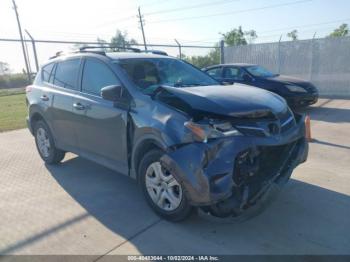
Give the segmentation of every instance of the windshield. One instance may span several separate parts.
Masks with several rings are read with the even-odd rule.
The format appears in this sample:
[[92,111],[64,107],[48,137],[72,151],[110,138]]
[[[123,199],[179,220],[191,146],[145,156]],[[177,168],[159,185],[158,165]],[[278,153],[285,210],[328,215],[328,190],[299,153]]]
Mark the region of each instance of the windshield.
[[277,76],[277,74],[275,74],[260,66],[248,66],[250,67],[246,67],[247,71],[251,74],[256,77],[270,77]]
[[199,86],[218,85],[218,82],[200,70],[185,62],[180,60],[167,58],[132,58],[128,59],[123,59],[116,61],[124,70],[129,77],[140,89],[144,93],[151,94],[160,86],[184,87]]

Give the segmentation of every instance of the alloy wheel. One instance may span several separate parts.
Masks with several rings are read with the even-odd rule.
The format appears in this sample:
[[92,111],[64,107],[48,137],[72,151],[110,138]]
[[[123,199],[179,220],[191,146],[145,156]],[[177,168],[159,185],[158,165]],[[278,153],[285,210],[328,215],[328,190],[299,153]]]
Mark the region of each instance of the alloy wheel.
[[49,153],[51,147],[49,138],[47,133],[45,129],[41,127],[39,128],[38,128],[36,133],[37,143],[39,150],[43,157],[49,157],[50,153],[50,151]]

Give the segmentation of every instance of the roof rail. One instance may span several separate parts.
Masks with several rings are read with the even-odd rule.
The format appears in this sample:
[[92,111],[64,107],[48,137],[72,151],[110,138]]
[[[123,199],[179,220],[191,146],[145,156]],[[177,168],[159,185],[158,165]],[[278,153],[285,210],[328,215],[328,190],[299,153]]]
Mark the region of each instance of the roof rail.
[[117,51],[124,50],[129,50],[135,52],[141,52],[141,50],[137,48],[127,47],[118,46],[114,45],[105,45],[101,44],[103,45],[93,46],[84,46],[79,48],[79,51],[82,52],[83,52],[89,49],[116,49]]
[[[103,55],[105,56],[106,54],[107,53],[103,50],[106,49],[113,49],[112,51],[128,50],[139,53],[141,50],[137,48],[128,47],[124,47],[112,45],[105,45],[101,44],[103,45],[91,46],[86,46],[80,47],[77,51],[73,51],[69,53],[79,53],[88,52]],[[67,54],[67,53],[63,51],[59,51],[53,56],[48,59],[53,59],[65,54]],[[102,49],[100,50],[89,50],[91,49]]]
[[63,54],[63,51],[60,51],[56,52],[54,56],[50,57],[49,59],[53,59]]
[[168,55],[165,51],[159,50],[145,50],[140,52],[146,53],[150,53],[160,55],[168,56]]

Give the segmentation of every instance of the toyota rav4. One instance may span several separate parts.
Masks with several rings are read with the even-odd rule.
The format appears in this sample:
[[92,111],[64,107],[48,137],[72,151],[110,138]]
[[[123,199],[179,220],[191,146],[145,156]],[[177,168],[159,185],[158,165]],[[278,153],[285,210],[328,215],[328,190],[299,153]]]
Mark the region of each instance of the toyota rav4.
[[181,60],[163,55],[137,52],[113,52],[107,53],[94,49],[82,48],[79,52],[58,55],[47,62],[38,73],[33,84],[27,87],[28,126],[34,136],[39,155],[48,164],[56,164],[62,161],[67,151],[105,166],[137,180],[148,203],[158,215],[173,221],[185,219],[195,207],[203,216],[216,219],[237,219],[260,209],[290,177],[294,168],[307,159],[308,147],[305,137],[304,116],[291,111],[282,97],[265,90],[236,84],[230,87],[223,86],[204,72]]

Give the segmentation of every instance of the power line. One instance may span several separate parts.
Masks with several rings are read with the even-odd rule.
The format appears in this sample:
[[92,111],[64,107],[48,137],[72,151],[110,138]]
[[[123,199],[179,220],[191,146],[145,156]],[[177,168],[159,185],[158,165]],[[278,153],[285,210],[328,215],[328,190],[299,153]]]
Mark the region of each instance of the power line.
[[190,20],[199,19],[210,17],[221,16],[230,15],[239,13],[243,13],[255,11],[264,10],[274,8],[299,4],[314,1],[312,0],[298,0],[300,1],[296,1],[280,4],[270,5],[257,8],[253,8],[242,10],[218,13],[209,15],[198,16],[186,17],[170,19],[159,20],[155,21],[151,21],[148,23],[160,23],[176,21]]
[[[288,27],[272,29],[273,30],[261,31],[257,31],[258,37],[258,38],[263,37],[267,36],[265,35],[260,35],[260,33],[278,32],[290,29],[302,29],[306,27],[311,27],[315,26],[331,24],[336,23],[343,23],[347,21],[350,21],[350,18],[343,18],[345,19],[334,20],[323,22],[310,24],[296,25]],[[182,40],[184,42],[189,43],[202,42],[209,41],[213,40],[214,41],[218,39],[219,38],[205,38],[207,39],[195,40],[189,40],[179,39]],[[280,34],[274,34],[272,35],[266,35],[269,36],[280,36]],[[323,30],[320,28],[315,28],[315,30]],[[301,31],[299,32],[305,32],[305,30]]]
[[[137,6],[134,7],[125,9],[122,10],[122,12],[120,8],[118,9],[115,8],[111,9],[108,10],[108,14],[111,14],[116,15],[120,14],[124,15],[130,13],[134,13],[135,9],[137,9]],[[171,0],[156,0],[149,3],[141,4],[138,5],[142,8],[157,5],[155,4],[159,5],[163,4]],[[123,17],[125,18],[120,18],[123,19],[130,18],[134,18],[133,14],[128,16]]]
[[298,25],[289,27],[274,29],[273,30],[261,31],[260,33],[276,32],[285,30],[299,28],[306,27],[310,27],[314,26],[330,24],[335,23],[339,23],[343,22],[348,21],[350,20],[350,18],[345,18],[347,19],[337,20],[336,20],[325,22],[310,24]]
[[[166,9],[152,12],[144,13],[146,15],[153,15],[166,13],[175,12],[192,9],[205,7],[215,5],[227,4],[231,2],[237,2],[242,0],[222,0],[220,1],[212,2],[204,4],[199,4],[170,9]],[[121,22],[128,21],[134,19],[134,16],[125,16],[125,17],[115,20],[99,25],[100,26],[106,25],[117,22]]]
[[196,8],[200,8],[214,5],[227,4],[231,2],[237,2],[241,0],[226,0],[222,1],[222,0],[220,1],[212,2],[205,4],[199,4],[188,6],[176,8],[171,9],[167,9],[151,12],[145,13],[145,15],[151,15],[167,13],[180,11],[185,10],[187,10]]

